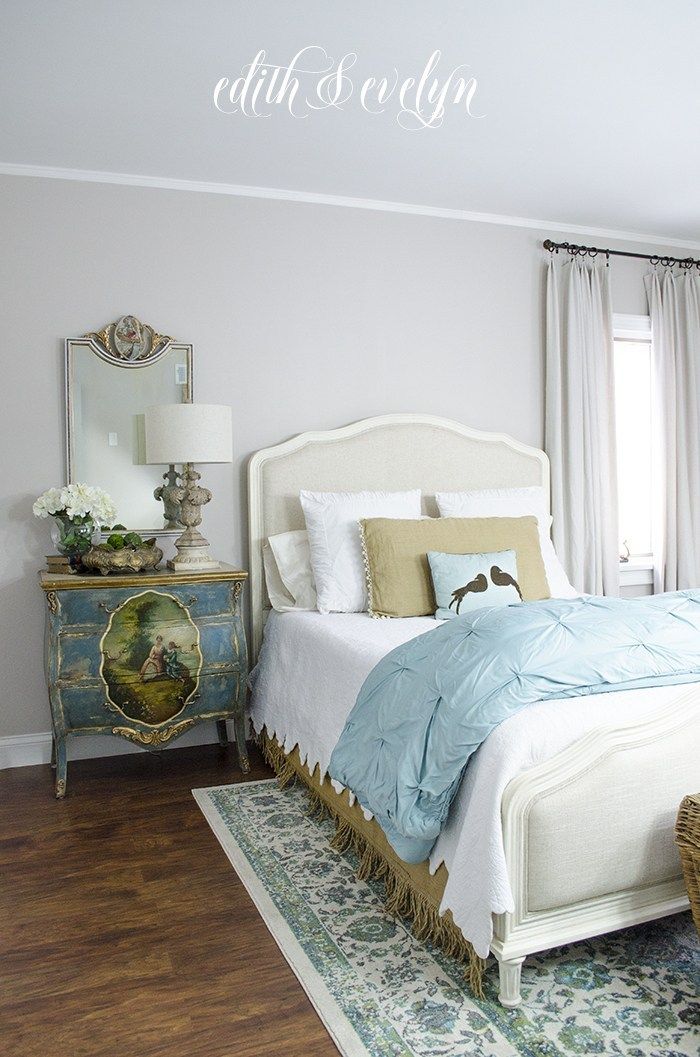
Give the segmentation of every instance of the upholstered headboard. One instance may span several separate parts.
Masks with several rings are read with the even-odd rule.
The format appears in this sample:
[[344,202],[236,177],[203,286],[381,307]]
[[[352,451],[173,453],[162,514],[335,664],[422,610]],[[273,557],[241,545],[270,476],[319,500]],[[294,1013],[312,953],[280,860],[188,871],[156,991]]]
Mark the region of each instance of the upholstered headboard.
[[268,603],[263,574],[262,543],[269,535],[305,527],[298,493],[304,489],[317,491],[406,490],[420,487],[424,497],[424,513],[437,516],[434,493],[484,488],[543,485],[549,494],[549,463],[544,451],[519,443],[505,434],[480,432],[449,420],[420,414],[398,414],[366,419],[335,430],[301,434],[281,444],[257,452],[251,457],[248,474],[249,496],[250,579],[252,626],[252,656],[257,658]]

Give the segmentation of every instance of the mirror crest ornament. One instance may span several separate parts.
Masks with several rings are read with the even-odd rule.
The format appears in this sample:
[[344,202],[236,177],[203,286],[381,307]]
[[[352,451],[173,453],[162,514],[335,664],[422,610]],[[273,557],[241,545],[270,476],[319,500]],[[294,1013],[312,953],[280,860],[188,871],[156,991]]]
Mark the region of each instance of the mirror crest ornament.
[[100,331],[88,333],[85,337],[94,341],[100,347],[94,351],[105,359],[123,367],[142,367],[151,364],[165,352],[168,344],[172,343],[174,338],[157,333],[150,324],[143,323],[132,315],[126,315],[105,327]]
[[174,468],[164,475],[163,468],[146,465],[143,417],[147,406],[163,403],[193,402],[193,350],[191,344],[179,342],[129,313],[97,330],[65,341],[66,453],[68,482],[85,482],[102,486],[116,502],[119,522],[143,534],[180,534],[179,506],[173,502],[170,494],[174,488]]

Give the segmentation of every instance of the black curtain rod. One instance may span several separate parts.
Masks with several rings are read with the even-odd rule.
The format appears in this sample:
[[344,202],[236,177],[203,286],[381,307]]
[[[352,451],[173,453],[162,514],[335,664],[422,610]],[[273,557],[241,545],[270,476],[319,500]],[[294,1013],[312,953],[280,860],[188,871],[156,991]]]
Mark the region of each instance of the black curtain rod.
[[694,267],[700,268],[700,260],[689,257],[684,259],[673,257],[630,252],[577,245],[566,242],[556,243],[547,238],[543,243],[543,248],[551,253],[561,250],[572,256],[586,256],[595,257],[600,254],[608,258],[612,256],[619,256],[647,260],[654,265],[660,264],[664,267],[670,267],[676,265],[688,269]]

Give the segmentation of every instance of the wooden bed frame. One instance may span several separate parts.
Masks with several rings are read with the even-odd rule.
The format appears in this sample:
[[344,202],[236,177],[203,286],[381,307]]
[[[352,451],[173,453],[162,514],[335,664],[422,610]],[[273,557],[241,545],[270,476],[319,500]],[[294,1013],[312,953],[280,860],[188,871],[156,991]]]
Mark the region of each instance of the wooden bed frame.
[[[495,916],[492,950],[499,962],[500,1002],[511,1007],[520,1004],[520,971],[526,955],[681,911],[689,906],[673,837],[676,810],[684,794],[696,787],[700,742],[700,686],[680,687],[677,699],[638,724],[597,729],[541,765],[520,774],[505,789],[501,811],[505,852],[515,904],[514,912]],[[505,435],[479,432],[448,420],[417,414],[399,414],[364,420],[337,430],[307,433],[253,455],[249,468],[249,505],[252,644],[254,657],[259,651],[268,604],[263,576],[262,545],[268,535],[305,527],[298,494],[301,489],[324,491],[394,490],[422,488],[425,513],[435,515],[434,493],[494,487],[549,486],[549,465],[545,452],[522,444]]]

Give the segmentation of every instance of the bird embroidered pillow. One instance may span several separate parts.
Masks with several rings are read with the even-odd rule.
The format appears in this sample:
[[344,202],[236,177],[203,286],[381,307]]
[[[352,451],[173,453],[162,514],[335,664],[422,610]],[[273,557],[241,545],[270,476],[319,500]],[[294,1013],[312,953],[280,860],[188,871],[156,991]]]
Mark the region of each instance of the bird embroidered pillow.
[[436,619],[448,619],[486,607],[503,606],[522,601],[522,594],[518,583],[517,560],[515,550],[505,550],[485,553],[457,554],[431,551],[427,552],[437,607],[435,614]]

